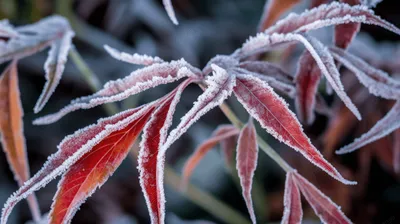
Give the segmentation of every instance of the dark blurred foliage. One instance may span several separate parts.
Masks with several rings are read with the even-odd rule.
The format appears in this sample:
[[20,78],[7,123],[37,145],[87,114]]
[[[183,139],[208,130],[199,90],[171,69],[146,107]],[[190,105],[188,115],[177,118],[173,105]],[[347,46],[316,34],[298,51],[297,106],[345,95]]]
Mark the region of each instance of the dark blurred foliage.
[[[31,0],[0,0],[0,19],[7,18],[15,25],[31,23],[54,13],[68,16],[77,35],[73,43],[102,82],[127,75],[137,67],[116,61],[106,54],[102,47],[104,43],[127,52],[135,52],[158,56],[167,60],[184,58],[195,66],[202,68],[208,60],[217,54],[229,54],[237,48],[251,35],[256,33],[257,24],[262,12],[265,0],[178,0],[172,1],[181,25],[175,27],[168,18],[160,1],[152,0]],[[359,164],[361,151],[340,157],[333,154],[329,158],[350,179],[357,179],[360,184],[355,187],[343,185],[318,170],[298,154],[274,141],[261,130],[261,134],[301,173],[341,206],[344,211],[356,223],[397,223],[400,219],[400,187],[398,175],[383,165],[381,157],[368,155],[370,159],[367,167]],[[31,173],[38,171],[48,156],[56,151],[56,146],[64,137],[78,129],[95,122],[98,118],[107,116],[102,107],[72,113],[56,123],[48,126],[34,126],[30,123],[36,116],[32,109],[44,83],[43,63],[47,53],[40,53],[22,60],[19,64],[20,85],[25,113],[24,122]],[[104,186],[88,199],[73,219],[73,223],[147,223],[149,218],[144,200],[139,186],[135,160],[128,158]],[[195,171],[191,182],[248,216],[240,190],[224,165],[219,151],[215,150],[209,153]],[[284,173],[265,155],[261,152],[255,177],[260,189],[253,194],[260,204],[256,206],[256,213],[261,223],[278,222],[282,216]],[[168,152],[167,162],[180,171],[185,160],[195,147],[211,134],[216,125],[228,122],[221,112],[213,110],[200,121],[179,141]],[[61,83],[41,115],[56,111],[73,99],[92,92],[73,63],[69,61]],[[166,190],[167,208],[167,223],[179,223],[181,219],[194,220],[209,220],[219,224],[218,220],[167,186]],[[0,152],[0,203],[4,202],[17,187],[4,156]],[[173,86],[167,85],[144,92],[117,105],[123,109],[130,108],[167,93]],[[376,14],[400,27],[400,1],[386,0],[376,8]],[[321,134],[328,128],[328,118],[318,115],[316,122],[305,129],[317,148],[323,149],[324,145]],[[363,26],[362,31],[367,32],[379,43],[383,41],[399,42],[399,37],[376,26]],[[48,212],[57,185],[53,183],[37,193],[42,212]],[[184,95],[176,113],[176,119],[185,113],[201,90],[193,85]],[[350,142],[374,124],[366,122],[355,125],[338,144],[335,149]],[[26,203],[21,203],[13,213],[9,223],[23,223],[31,219]],[[231,105],[245,120],[247,115],[233,100]],[[385,145],[379,143],[369,145],[370,150],[385,150]],[[384,112],[388,110],[382,103],[373,105]],[[305,210],[305,217],[314,217],[313,212]],[[295,9],[303,10],[308,4],[303,4]],[[354,131],[362,125],[366,125],[362,131]],[[292,63],[287,69],[295,69],[296,64]],[[366,181],[360,182],[361,175]],[[333,97],[327,96],[331,102]]]

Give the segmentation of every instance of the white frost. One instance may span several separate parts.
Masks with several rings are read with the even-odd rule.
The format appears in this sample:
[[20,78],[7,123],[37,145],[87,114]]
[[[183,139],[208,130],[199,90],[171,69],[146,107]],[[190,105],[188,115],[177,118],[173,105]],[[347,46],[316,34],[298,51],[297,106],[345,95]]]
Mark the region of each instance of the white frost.
[[146,55],[140,55],[136,53],[132,55],[124,52],[121,52],[107,45],[104,45],[105,50],[114,58],[121,61],[133,64],[140,65],[144,65],[146,66],[158,63],[160,63],[164,62],[161,58],[157,57],[153,57]]

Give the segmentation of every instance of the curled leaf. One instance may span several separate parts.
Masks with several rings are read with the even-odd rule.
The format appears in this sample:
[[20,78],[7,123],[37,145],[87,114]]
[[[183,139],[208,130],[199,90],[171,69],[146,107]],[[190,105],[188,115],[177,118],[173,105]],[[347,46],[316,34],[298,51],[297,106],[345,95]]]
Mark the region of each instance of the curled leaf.
[[[193,154],[188,158],[184,166],[183,171],[183,177],[181,185],[184,187],[188,184],[190,176],[200,161],[206,154],[209,151],[219,143],[232,137],[239,135],[239,130],[235,126],[231,125],[220,125],[213,133],[211,137],[204,142],[195,149]],[[233,149],[228,149],[231,150]]]
[[67,60],[68,53],[71,47],[71,42],[74,35],[73,31],[66,31],[61,39],[57,40],[53,42],[47,59],[45,63],[45,69],[46,73],[45,78],[47,80],[42,93],[37,102],[34,108],[34,112],[37,113],[42,110],[46,103],[57,86],[62,76]]
[[317,149],[312,145],[310,141],[304,133],[301,126],[296,117],[289,109],[287,103],[275,93],[269,85],[256,77],[246,76],[237,77],[235,90],[234,92],[239,101],[251,116],[255,118],[267,132],[280,141],[298,151],[306,158],[315,165],[323,170],[334,178],[346,184],[355,184],[355,182],[349,181],[343,178],[339,172],[327,161],[323,157]]
[[240,133],[238,141],[236,160],[237,160],[236,167],[240,181],[242,189],[242,194],[244,199],[252,221],[255,224],[256,222],[256,217],[254,211],[251,195],[252,184],[255,170],[257,166],[258,152],[257,136],[255,128],[251,117],[249,122],[244,126]]

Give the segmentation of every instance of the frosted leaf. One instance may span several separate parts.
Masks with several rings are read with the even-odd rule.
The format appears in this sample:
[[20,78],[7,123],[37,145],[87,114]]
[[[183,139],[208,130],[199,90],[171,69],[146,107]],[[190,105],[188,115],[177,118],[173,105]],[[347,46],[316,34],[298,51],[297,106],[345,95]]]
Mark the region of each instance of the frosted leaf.
[[277,80],[277,79],[260,74],[251,72],[243,69],[235,69],[233,70],[235,75],[240,77],[245,76],[253,76],[258,78],[266,82],[272,87],[279,92],[284,94],[290,98],[295,98],[296,92],[295,86],[292,84],[288,84]]
[[316,96],[321,77],[321,72],[317,66],[314,59],[309,52],[305,51],[300,58],[297,70],[295,81],[296,85],[296,92],[295,105],[298,117],[303,122],[308,125],[312,124],[315,118],[314,112],[316,104]]
[[306,32],[312,30],[319,29],[327,26],[351,23],[362,23],[380,26],[395,33],[400,34],[400,31],[397,27],[375,15],[373,11],[366,6],[362,5],[351,6],[344,3],[334,2],[328,5],[324,4],[312,9],[299,14],[292,13],[284,19],[277,22],[276,24],[265,31],[266,34],[281,33],[293,33]]
[[229,55],[217,55],[210,60],[203,69],[203,73],[207,75],[213,71],[211,65],[215,64],[216,65],[226,70],[236,67],[239,65],[239,61],[233,56]]
[[54,154],[48,157],[47,161],[44,165],[41,170],[36,173],[32,178],[25,182],[23,186],[8,199],[3,209],[0,223],[6,223],[7,220],[13,208],[18,202],[27,197],[32,193],[47,185],[51,181],[68,170],[71,166],[94,147],[102,140],[114,132],[122,129],[135,120],[147,113],[154,108],[155,103],[151,103],[138,108],[125,111],[105,119],[100,119],[96,124],[77,131],[73,134],[66,137],[64,139],[58,146],[58,151]]
[[296,184],[293,176],[295,171],[291,171],[293,172],[288,172],[286,175],[285,187],[284,196],[284,213],[282,219],[281,224],[301,224],[303,213],[301,202],[301,199],[300,192]]
[[50,223],[69,223],[79,208],[81,204],[106,182],[108,178],[112,175],[129,153],[133,144],[151,115],[154,107],[150,107],[147,111],[124,125],[115,130],[96,144],[89,152],[85,154],[78,160],[68,168],[67,172],[63,174],[61,181],[59,182],[57,192],[54,197],[50,213]]
[[343,154],[352,152],[368,144],[384,137],[388,135],[400,127],[400,103],[398,100],[388,113],[372,127],[369,131],[353,141],[354,142],[343,147],[336,152],[336,154]]
[[36,104],[34,110],[35,114],[41,111],[59,83],[60,80],[64,71],[65,66],[67,59],[68,53],[71,47],[72,41],[73,36],[74,38],[74,33],[71,31],[66,31],[62,38],[53,42],[47,59],[44,66],[46,73],[45,77],[46,79],[46,83],[44,87],[43,91]]
[[61,38],[67,31],[72,32],[68,22],[66,19],[60,16],[52,16],[41,20],[33,24],[15,28],[15,30],[19,35],[9,39],[8,41],[0,41],[0,63],[13,59],[18,59],[29,56],[51,45],[55,41]]
[[278,140],[298,151],[312,163],[323,170],[334,178],[346,184],[355,184],[355,182],[349,181],[343,178],[339,172],[327,161],[323,157],[319,151],[313,146],[308,138],[304,133],[302,128],[295,115],[290,111],[286,102],[274,92],[272,88],[265,82],[253,76],[247,76],[245,77],[237,77],[236,84],[234,91],[237,98],[251,116],[257,120],[266,131]]
[[377,7],[375,6],[384,0],[360,0],[363,2],[361,3],[370,7]]
[[195,77],[200,71],[192,67],[185,61],[182,59],[178,61],[166,62],[152,65],[135,71],[125,78],[107,82],[102,89],[92,95],[79,98],[74,100],[68,105],[56,113],[52,114],[36,119],[33,123],[38,125],[49,124],[57,121],[70,112],[80,109],[88,109],[102,104],[124,100],[130,96],[144,91],[162,84],[165,84],[173,82],[185,77]]
[[114,58],[121,61],[133,64],[140,65],[144,65],[146,66],[158,63],[160,63],[164,62],[161,58],[157,57],[153,57],[146,55],[140,55],[136,53],[132,55],[124,52],[121,52],[107,45],[104,45],[105,50]]
[[18,34],[15,30],[13,26],[11,24],[10,25],[8,20],[0,20],[0,37],[13,38],[18,36]]
[[160,104],[153,114],[151,118],[144,128],[138,159],[138,166],[140,183],[146,202],[151,219],[151,223],[155,224],[164,223],[165,213],[165,200],[163,184],[165,152],[160,152],[160,148],[162,147],[166,140],[169,127],[171,126],[176,106],[180,99],[183,90],[191,83],[195,80],[189,78],[180,84],[176,89],[160,100]]
[[177,139],[188,130],[191,125],[192,125],[205,114],[212,109],[218,106],[232,94],[233,88],[236,84],[234,76],[229,75],[226,70],[221,68],[216,65],[211,65],[213,71],[213,75],[208,77],[206,81],[207,87],[205,90],[198,98],[191,109],[181,119],[181,121],[175,129],[171,131],[166,141],[161,150],[165,152]]
[[266,0],[266,1],[261,19],[257,30],[261,32],[265,30],[273,24],[278,20],[280,16],[291,9],[292,7],[300,2],[300,0]]
[[171,1],[172,0],[163,0],[163,3],[169,17],[174,24],[177,25],[179,24],[176,17]]
[[317,188],[313,185],[307,180],[296,172],[292,174],[295,183],[300,190],[304,197],[312,207],[316,215],[320,218],[323,223],[331,223],[350,224],[352,223],[341,210],[339,206],[335,204],[332,200],[325,195]]
[[331,49],[333,57],[355,74],[361,84],[368,88],[369,92],[374,95],[388,99],[399,99],[400,95],[400,82],[392,78],[385,72],[381,70],[375,68],[370,65],[366,62],[359,58],[341,49],[332,47]]
[[295,42],[301,42],[310,53],[313,57],[318,66],[325,77],[335,91],[339,97],[358,119],[361,120],[361,116],[358,110],[351,100],[344,91],[343,85],[340,80],[340,75],[337,69],[331,54],[327,48],[323,46],[323,44],[316,39],[312,37],[305,34],[302,35],[298,34],[275,34],[269,35],[261,33],[254,37],[250,38],[247,42],[243,44],[241,51],[241,55],[250,55],[256,52],[263,51],[261,50],[280,43],[297,41]]
[[257,223],[256,222],[256,217],[254,211],[253,204],[251,196],[251,192],[254,174],[257,166],[258,152],[257,135],[253,121],[250,116],[249,122],[245,125],[241,131],[239,136],[237,149],[236,160],[236,167],[240,181],[242,189],[242,194],[246,204],[249,213],[253,224]]
[[[211,149],[215,147],[218,143],[228,139],[229,138],[239,135],[240,131],[239,129],[232,125],[219,125],[213,133],[211,137],[205,141],[195,149],[191,156],[187,160],[183,168],[182,175],[182,181],[181,185],[183,189],[185,189],[189,181],[190,176],[201,160]],[[233,150],[231,147],[229,150]]]
[[285,72],[282,68],[277,65],[274,64],[266,61],[246,61],[240,63],[239,66],[241,68],[248,70],[248,71],[264,75],[273,77],[280,81],[287,83],[293,83],[293,76],[289,73]]

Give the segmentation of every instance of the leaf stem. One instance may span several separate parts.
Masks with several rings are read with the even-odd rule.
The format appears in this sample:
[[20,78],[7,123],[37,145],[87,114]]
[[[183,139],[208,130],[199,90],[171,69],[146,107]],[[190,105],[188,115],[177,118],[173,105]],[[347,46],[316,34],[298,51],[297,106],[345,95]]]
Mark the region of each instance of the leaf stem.
[[41,219],[42,219],[41,214],[40,208],[36,197],[35,194],[32,194],[27,197],[27,199],[28,205],[32,215],[32,220],[33,218],[34,223],[40,223]]
[[[85,80],[86,81],[93,92],[96,92],[101,89],[101,84],[99,80],[95,74],[88,66],[84,61],[80,54],[79,53],[75,48],[76,47],[72,47],[69,53],[69,55],[72,60],[77,68],[83,76]],[[112,103],[110,104],[103,104],[103,106],[106,112],[111,115],[116,113],[119,111],[117,106],[115,106],[117,105]]]

